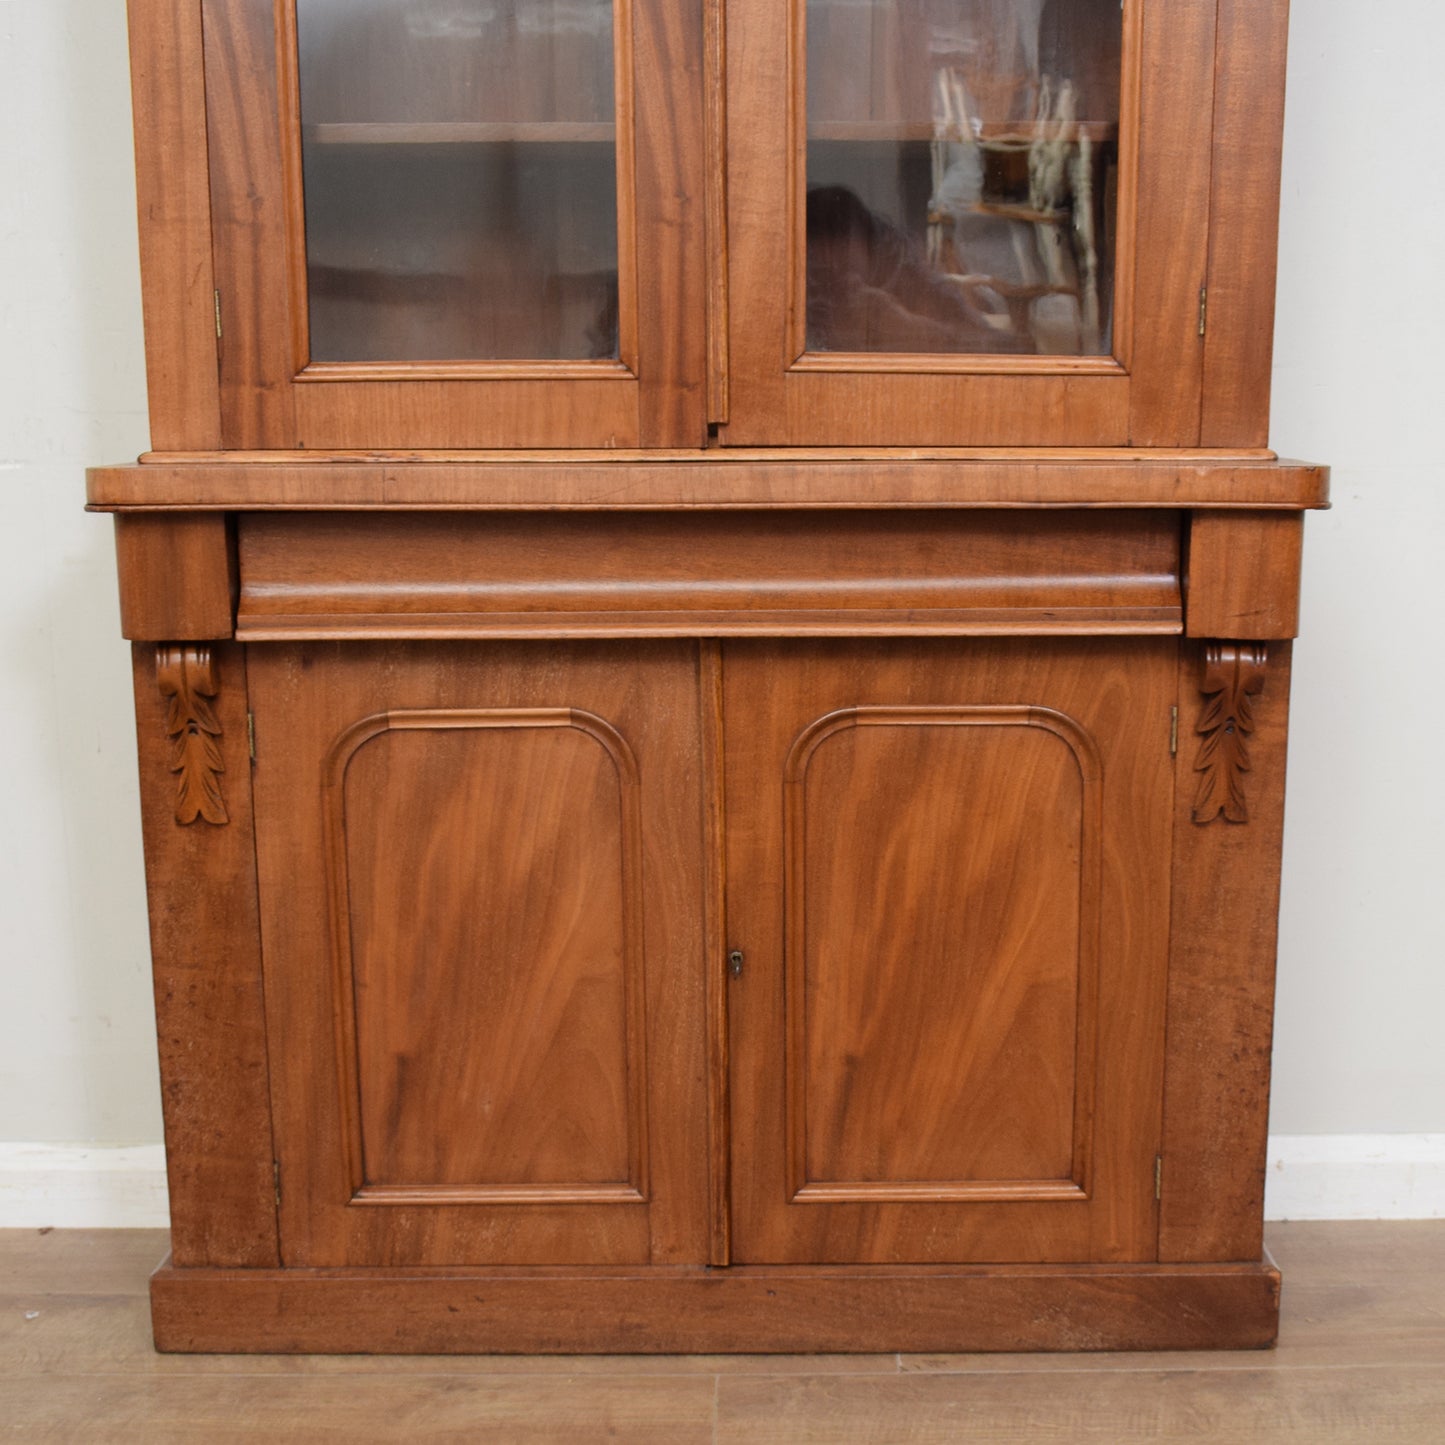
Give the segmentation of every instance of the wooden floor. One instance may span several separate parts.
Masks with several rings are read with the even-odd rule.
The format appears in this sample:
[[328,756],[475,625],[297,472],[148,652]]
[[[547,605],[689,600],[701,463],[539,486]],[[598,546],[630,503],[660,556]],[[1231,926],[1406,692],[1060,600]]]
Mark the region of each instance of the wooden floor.
[[146,1277],[165,1252],[165,1234],[153,1231],[0,1231],[0,1437],[64,1442],[281,1440],[546,1442],[765,1445],[967,1442],[1203,1441],[1260,1445],[1275,1442],[1445,1445],[1445,1222],[1274,1225],[1268,1241],[1285,1277],[1283,1326],[1276,1351],[1240,1354],[986,1356],[422,1358],[160,1356],[150,1348]]

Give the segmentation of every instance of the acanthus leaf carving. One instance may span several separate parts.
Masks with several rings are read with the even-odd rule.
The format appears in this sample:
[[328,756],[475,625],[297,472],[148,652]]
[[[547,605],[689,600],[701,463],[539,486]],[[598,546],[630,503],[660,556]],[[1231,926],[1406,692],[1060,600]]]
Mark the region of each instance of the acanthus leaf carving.
[[1248,739],[1255,729],[1253,698],[1264,689],[1268,653],[1264,644],[1214,642],[1206,645],[1199,689],[1205,698],[1196,730],[1201,739],[1194,770],[1200,775],[1192,815],[1195,824],[1208,824],[1222,814],[1228,822],[1247,823],[1249,818],[1244,776],[1250,771]]
[[170,770],[177,775],[175,815],[178,824],[191,824],[199,819],[217,826],[230,822],[221,786],[224,763],[220,743],[222,729],[211,700],[220,692],[210,648],[179,645],[157,649],[157,681],[160,692],[167,700],[167,733],[171,740]]

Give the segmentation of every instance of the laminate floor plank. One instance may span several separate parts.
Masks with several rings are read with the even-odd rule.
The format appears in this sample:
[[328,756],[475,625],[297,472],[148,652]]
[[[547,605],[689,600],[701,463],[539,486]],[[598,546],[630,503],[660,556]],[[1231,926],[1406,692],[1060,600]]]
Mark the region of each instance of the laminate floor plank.
[[730,1378],[720,1381],[716,1445],[949,1445],[1038,1445],[1042,1442],[1206,1442],[1215,1445],[1439,1445],[1445,1437],[1445,1374],[1438,1367],[1303,1370],[1223,1369],[1195,1372],[1102,1371],[1042,1374],[918,1374],[862,1380],[840,1377]]
[[1267,1226],[1267,1245],[1282,1272],[1307,1271],[1310,1278],[1359,1280],[1400,1275],[1430,1276],[1445,1288],[1445,1220],[1422,1221],[1347,1221],[1275,1223]]
[[0,1379],[9,1374],[105,1375],[118,1373],[163,1376],[230,1375],[350,1375],[383,1373],[395,1375],[641,1376],[747,1374],[897,1374],[897,1355],[600,1355],[578,1356],[460,1355],[424,1356],[159,1354],[152,1348],[148,1300],[140,1297],[0,1294]]
[[0,1381],[5,1431],[29,1439],[108,1445],[112,1442],[193,1442],[368,1441],[484,1441],[491,1445],[573,1445],[592,1440],[613,1440],[631,1445],[708,1445],[713,1437],[715,1383],[713,1377],[553,1377],[541,1388],[536,1378],[471,1376],[409,1377],[383,1372],[358,1376],[264,1376],[148,1377],[121,1375],[32,1376]]
[[922,1354],[901,1356],[902,1372],[1062,1373],[1108,1371],[1203,1371],[1266,1368],[1277,1371],[1335,1366],[1420,1365],[1437,1364],[1445,1372],[1445,1269],[1421,1275],[1402,1275],[1386,1282],[1316,1279],[1303,1266],[1284,1280],[1279,1343],[1273,1350],[1245,1352],[1186,1352],[1029,1355],[977,1354]]
[[169,1252],[168,1230],[116,1230],[0,1229],[0,1294],[76,1293],[98,1295],[114,1294],[147,1297],[149,1276]]
[[594,1441],[787,1445],[929,1445],[933,1442],[1207,1441],[1214,1445],[1445,1443],[1445,1221],[1428,1223],[1302,1223],[1270,1227],[1269,1247],[1286,1275],[1280,1345],[1273,1351],[1168,1354],[856,1356],[357,1357],[157,1355],[151,1347],[146,1282],[167,1247],[163,1231],[0,1231],[0,1439],[82,1441],[485,1440],[490,1445],[591,1445]]

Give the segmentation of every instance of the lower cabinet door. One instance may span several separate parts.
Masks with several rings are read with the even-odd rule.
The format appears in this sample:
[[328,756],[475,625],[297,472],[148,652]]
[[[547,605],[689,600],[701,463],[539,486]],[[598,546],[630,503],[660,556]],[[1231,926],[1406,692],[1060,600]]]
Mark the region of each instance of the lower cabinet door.
[[703,879],[696,644],[425,643],[257,645],[248,651],[265,983],[283,1252],[286,1265],[613,1264],[704,1262],[708,1251],[704,1001],[700,908]]
[[734,643],[724,649],[728,947],[744,956],[729,993],[733,1259],[740,1263],[1129,1261],[1156,1256],[1155,1161],[1159,1138],[1172,815],[1171,707],[1175,704],[1177,643],[1143,638]]

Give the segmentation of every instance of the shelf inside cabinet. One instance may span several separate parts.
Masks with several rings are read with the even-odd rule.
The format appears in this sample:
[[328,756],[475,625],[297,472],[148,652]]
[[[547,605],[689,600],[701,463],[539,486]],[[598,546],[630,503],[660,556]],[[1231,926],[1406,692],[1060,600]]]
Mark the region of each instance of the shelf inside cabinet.
[[303,137],[308,144],[327,146],[465,145],[511,143],[614,143],[617,129],[613,122],[538,121],[392,122],[324,122],[303,126]]
[[[810,120],[807,139],[814,142],[926,142],[937,140],[961,143],[964,139],[957,125],[947,125],[929,120],[876,119]],[[1046,127],[1045,139],[1073,141],[1084,138],[1097,143],[1117,138],[1118,124],[1112,121],[1082,121]],[[1034,123],[985,124],[978,133],[969,138],[986,145],[1006,143],[1031,144],[1040,128]]]

